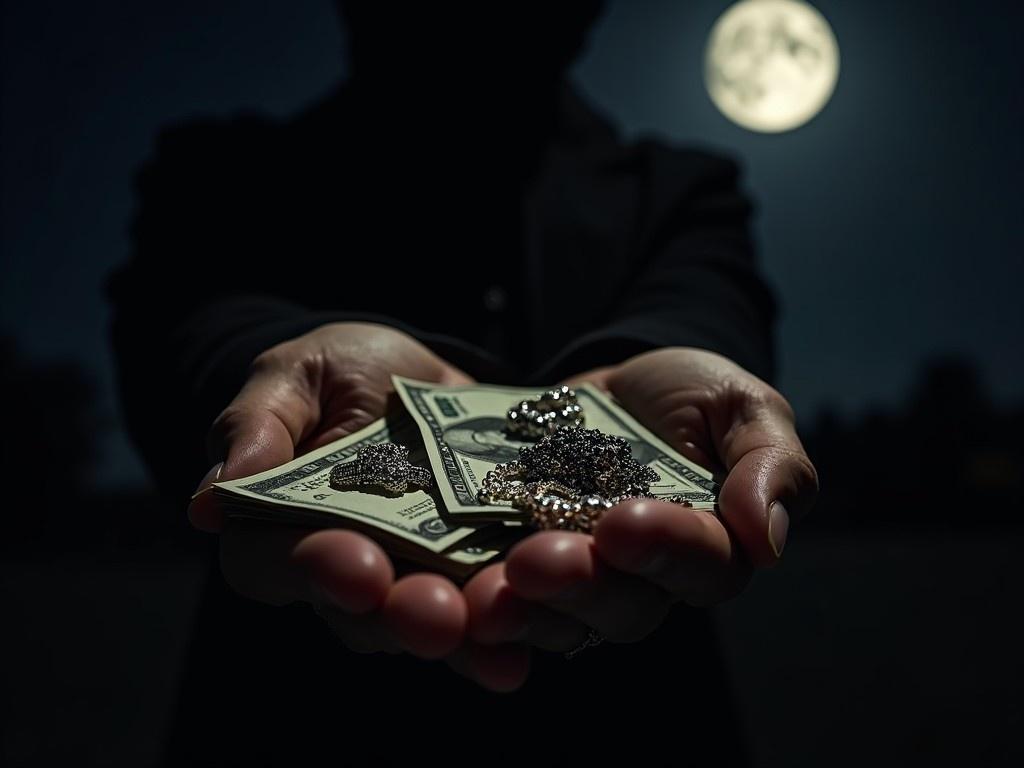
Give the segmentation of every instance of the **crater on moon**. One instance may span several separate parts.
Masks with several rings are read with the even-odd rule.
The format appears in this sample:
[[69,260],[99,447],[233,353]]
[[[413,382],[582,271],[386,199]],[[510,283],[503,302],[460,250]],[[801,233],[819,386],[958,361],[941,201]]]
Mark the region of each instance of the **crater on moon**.
[[801,0],[743,0],[728,8],[712,28],[705,54],[705,83],[711,99],[722,113],[741,126],[760,132],[780,132],[795,128],[807,122],[823,108],[831,96],[838,78],[839,64],[838,44],[829,24],[817,10]]

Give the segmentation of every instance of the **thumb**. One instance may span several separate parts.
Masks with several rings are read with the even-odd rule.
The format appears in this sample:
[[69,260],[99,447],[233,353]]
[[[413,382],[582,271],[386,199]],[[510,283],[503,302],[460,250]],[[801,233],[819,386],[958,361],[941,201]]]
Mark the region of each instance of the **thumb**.
[[414,363],[400,366],[388,372],[389,376],[387,384],[390,389],[390,373],[394,373],[411,378],[434,382],[449,386],[472,384],[475,380],[465,372],[432,350],[424,346],[419,342],[415,342],[424,354],[414,358]]
[[574,375],[563,382],[571,387],[576,387],[586,383],[590,383],[607,392],[610,388],[610,379],[615,371],[615,366],[606,366],[600,368],[592,369],[586,372]]
[[300,455],[357,432],[390,412],[404,409],[390,379],[392,373],[415,379],[439,383],[448,386],[472,384],[475,380],[463,371],[425,349],[428,354],[410,364],[395,368],[375,366],[354,376],[351,372],[346,378],[346,387],[336,389],[334,398],[328,397],[326,406],[321,409],[319,425],[299,445],[296,452]]
[[785,545],[791,515],[797,519],[810,511],[818,491],[817,475],[796,434],[791,410],[785,400],[778,396],[744,404],[738,424],[733,422],[729,429],[714,436],[719,452],[729,471],[718,498],[721,514],[755,566],[770,566],[778,560]]
[[223,523],[221,512],[208,490],[213,482],[239,478],[267,470],[292,460],[299,441],[314,428],[319,418],[319,398],[309,390],[308,384],[278,370],[257,369],[234,399],[217,418],[208,436],[208,453],[215,464],[203,479],[189,506],[189,519],[196,528],[211,532],[219,532]]
[[444,361],[437,380],[442,385],[453,386],[472,384],[476,382],[473,378],[461,370]]

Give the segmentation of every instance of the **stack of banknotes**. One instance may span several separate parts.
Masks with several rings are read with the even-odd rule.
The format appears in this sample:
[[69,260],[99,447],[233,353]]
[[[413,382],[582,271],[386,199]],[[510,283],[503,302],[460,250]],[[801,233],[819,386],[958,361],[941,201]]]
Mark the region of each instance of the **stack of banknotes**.
[[[214,484],[214,492],[228,516],[320,527],[344,527],[363,533],[378,542],[392,557],[408,560],[461,581],[506,551],[510,546],[533,530],[526,515],[508,504],[481,504],[476,495],[487,472],[499,464],[517,459],[520,447],[529,444],[506,434],[506,412],[520,402],[538,397],[541,389],[477,384],[453,387],[395,377],[393,381],[405,410],[392,413],[353,434],[301,456],[288,464],[248,477]],[[586,384],[576,388],[577,398],[585,413],[585,427],[627,439],[635,459],[653,468],[661,478],[649,489],[654,497],[682,496],[695,508],[714,509],[718,487],[709,471],[685,458],[631,417],[621,406],[595,387]],[[411,464],[431,469],[435,484],[426,490],[411,487],[398,496],[372,487],[337,490],[329,482],[330,469],[340,462],[355,461],[360,448],[379,441],[407,445]]]

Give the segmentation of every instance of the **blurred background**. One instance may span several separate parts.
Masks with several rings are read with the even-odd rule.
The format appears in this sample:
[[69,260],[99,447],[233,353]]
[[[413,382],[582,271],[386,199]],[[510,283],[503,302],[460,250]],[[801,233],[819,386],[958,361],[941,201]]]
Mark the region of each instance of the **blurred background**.
[[[792,401],[824,488],[817,514],[792,535],[785,561],[717,615],[755,765],[900,764],[927,757],[933,764],[1010,764],[1023,755],[1013,736],[1024,723],[1016,607],[1023,591],[1018,559],[1024,496],[1024,364],[1020,288],[1024,275],[1024,175],[1019,4],[942,0],[814,2],[835,30],[842,65],[833,99],[810,123],[784,134],[756,134],[730,123],[713,105],[703,85],[704,49],[711,27],[730,2],[608,2],[572,77],[629,138],[647,135],[733,154],[742,161],[747,188],[758,204],[756,229],[763,267],[782,304],[779,389]],[[0,111],[0,346],[6,429],[3,464],[7,489],[1,594],[8,609],[3,635],[3,755],[12,765],[52,763],[73,756],[81,764],[150,765],[158,758],[187,644],[208,542],[149,492],[146,474],[122,431],[113,381],[104,280],[128,256],[134,175],[163,125],[254,110],[284,118],[326,92],[345,76],[344,31],[331,3],[180,2],[3,3]]]

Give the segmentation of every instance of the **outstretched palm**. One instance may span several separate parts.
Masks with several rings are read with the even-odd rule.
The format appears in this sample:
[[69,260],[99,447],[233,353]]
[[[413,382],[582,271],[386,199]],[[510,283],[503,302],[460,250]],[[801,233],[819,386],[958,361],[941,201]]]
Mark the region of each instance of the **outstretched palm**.
[[584,374],[574,381],[588,380],[607,389],[635,416],[687,457],[726,474],[719,499],[720,515],[654,500],[632,500],[608,510],[592,535],[555,531],[536,533],[513,547],[505,561],[482,570],[466,586],[471,636],[483,643],[521,642],[555,650],[574,647],[592,627],[614,642],[638,641],[657,627],[675,601],[702,606],[729,598],[745,587],[753,568],[773,565],[782,554],[791,514],[801,516],[811,508],[817,491],[817,476],[796,435],[792,410],[779,392],[724,357],[699,349],[667,348],[637,356],[618,366]]
[[[524,649],[481,649],[465,642],[467,610],[463,594],[448,579],[434,573],[412,572],[397,578],[391,560],[373,540],[352,531],[306,529],[259,522],[225,521],[212,495],[200,491],[188,510],[194,526],[219,534],[223,576],[238,593],[276,606],[297,601],[311,602],[348,647],[358,652],[409,652],[427,659],[444,658],[454,667],[488,687],[503,689],[522,681],[528,656]],[[200,484],[206,489],[213,480],[238,478],[278,466],[307,451],[354,432],[385,414],[391,389],[391,373],[442,383],[467,383],[471,379],[412,338],[390,327],[359,323],[333,323],[267,350],[255,360],[245,386],[217,419],[210,433],[211,460],[223,459]]]

